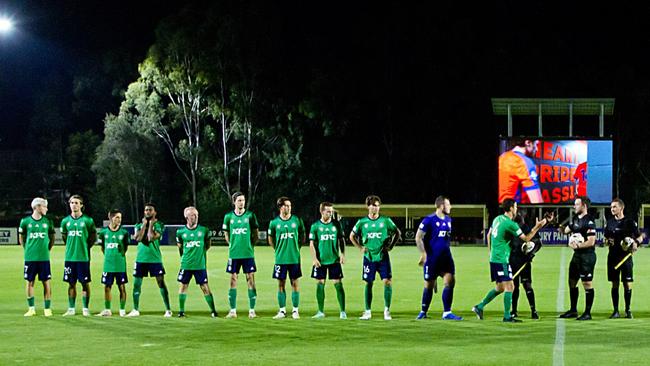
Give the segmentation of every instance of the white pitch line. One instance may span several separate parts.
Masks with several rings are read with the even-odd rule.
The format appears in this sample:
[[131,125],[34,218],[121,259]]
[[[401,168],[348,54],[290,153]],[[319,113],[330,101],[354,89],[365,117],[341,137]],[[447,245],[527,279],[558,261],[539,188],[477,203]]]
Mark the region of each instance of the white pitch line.
[[[556,318],[556,327],[555,342],[553,352],[553,366],[564,366],[564,352],[565,330],[565,319]],[[565,258],[566,248],[561,248],[561,254],[557,296],[556,309],[558,312],[562,312],[564,308],[564,303],[566,287],[566,280],[565,275],[566,269]]]

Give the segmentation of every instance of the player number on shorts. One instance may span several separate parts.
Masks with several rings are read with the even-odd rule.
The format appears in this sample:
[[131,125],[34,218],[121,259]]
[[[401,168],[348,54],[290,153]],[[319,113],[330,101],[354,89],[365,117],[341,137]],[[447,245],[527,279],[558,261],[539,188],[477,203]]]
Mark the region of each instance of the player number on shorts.
[[277,276],[279,276],[281,268],[279,265],[275,265],[274,269],[275,268],[276,277]]

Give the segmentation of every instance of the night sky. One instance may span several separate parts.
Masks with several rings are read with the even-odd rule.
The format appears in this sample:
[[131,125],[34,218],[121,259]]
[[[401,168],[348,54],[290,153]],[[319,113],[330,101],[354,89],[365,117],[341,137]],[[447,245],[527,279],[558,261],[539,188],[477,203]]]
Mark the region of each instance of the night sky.
[[[492,116],[490,97],[616,97],[615,115],[606,119],[606,133],[622,144],[647,141],[650,94],[650,24],[650,5],[625,4],[563,3],[559,5],[544,3],[496,2],[477,7],[468,3],[450,5],[433,2],[427,5],[409,6],[392,3],[384,7],[377,3],[325,2],[316,3],[295,1],[268,6],[258,11],[276,18],[286,38],[283,57],[293,60],[299,73],[314,67],[324,70],[335,70],[350,86],[343,98],[354,99],[360,106],[353,116],[344,116],[352,122],[346,137],[336,142],[349,156],[378,154],[380,163],[386,159],[377,149],[376,128],[392,128],[397,143],[400,166],[380,170],[387,180],[397,176],[410,176],[401,195],[389,194],[394,201],[428,202],[435,193],[446,192],[458,203],[491,202],[496,198],[496,164],[498,135],[506,133],[505,118]],[[155,39],[154,30],[161,19],[174,13],[184,5],[165,2],[138,3],[131,1],[7,1],[0,3],[0,11],[17,19],[16,32],[0,37],[0,149],[30,149],[24,135],[39,91],[56,74],[68,83],[76,67],[110,51],[118,50],[135,61],[130,72],[137,78],[137,62],[142,59]],[[101,131],[103,115],[117,112],[118,102],[72,129]],[[544,129],[547,136],[567,133],[567,118],[548,117]],[[575,134],[597,135],[597,117],[576,119]],[[515,119],[515,134],[535,134],[537,126],[536,117]],[[369,184],[359,190],[382,193],[381,184]],[[639,150],[629,150],[622,158],[634,159]],[[347,201],[354,198],[343,193],[338,196]]]

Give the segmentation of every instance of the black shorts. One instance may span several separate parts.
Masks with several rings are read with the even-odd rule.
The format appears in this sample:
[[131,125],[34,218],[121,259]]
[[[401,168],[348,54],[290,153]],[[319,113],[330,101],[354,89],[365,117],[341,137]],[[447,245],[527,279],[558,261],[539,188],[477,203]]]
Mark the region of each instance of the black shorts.
[[609,254],[607,261],[607,271],[608,281],[612,282],[614,281],[633,282],[633,258],[629,257],[618,269],[613,268],[628,254],[618,255],[614,254],[614,255]]
[[51,279],[51,270],[49,261],[24,261],[24,276],[25,280],[31,282],[35,281],[37,274],[39,281],[46,281]]
[[388,280],[392,279],[392,269],[390,259],[387,253],[385,253],[380,261],[375,262],[368,260],[364,255],[363,260],[363,270],[362,279],[367,282],[373,282],[375,278],[378,271],[381,279],[384,280],[388,279]]
[[339,280],[343,278],[342,267],[340,263],[334,263],[327,265],[322,265],[316,269],[315,265],[312,269],[312,273],[311,277],[320,280],[325,280],[328,272],[329,274],[329,280]]
[[301,267],[300,264],[275,264],[273,272],[273,278],[280,280],[285,280],[288,272],[290,280],[298,279],[298,278],[302,277]]
[[448,273],[454,275],[455,273],[455,265],[450,249],[447,247],[439,250],[435,250],[427,254],[427,258],[423,266],[424,281],[433,281],[439,276],[443,277],[443,274]]
[[499,283],[500,282],[504,282],[511,281],[513,275],[511,267],[508,263],[500,263],[490,262],[490,269],[491,281]]
[[78,281],[83,284],[91,282],[90,266],[88,262],[64,261],[64,273],[63,280],[71,284],[74,284]]
[[192,276],[195,280],[195,283],[199,285],[208,283],[208,277],[206,269],[200,270],[190,270],[180,269],[177,279],[179,283],[185,284],[185,285],[190,283]]
[[256,264],[254,258],[250,258],[232,259],[229,258],[227,263],[226,272],[231,274],[236,273],[237,275],[240,271],[240,268],[245,273],[252,273],[256,272]]
[[103,272],[102,275],[101,283],[107,286],[112,286],[114,282],[115,283],[119,285],[128,283],[128,278],[126,272]]
[[592,281],[593,279],[593,275],[596,262],[596,252],[588,252],[586,253],[574,253],[569,268],[569,279],[573,280]]
[[152,277],[162,276],[166,274],[164,267],[162,263],[153,263],[139,262],[135,262],[133,274],[134,277],[139,277],[139,278],[151,276]]
[[[514,278],[515,281],[532,283],[532,262],[529,261],[522,258],[516,257],[511,256],[509,264],[510,264],[513,274],[513,276],[519,272],[516,278]],[[524,266],[522,270],[522,266]]]

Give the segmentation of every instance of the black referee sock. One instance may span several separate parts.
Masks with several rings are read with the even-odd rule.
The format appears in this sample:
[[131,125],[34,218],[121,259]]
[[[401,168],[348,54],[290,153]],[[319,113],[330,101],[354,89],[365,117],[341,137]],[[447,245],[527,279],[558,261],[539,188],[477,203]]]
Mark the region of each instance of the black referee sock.
[[632,294],[632,289],[625,289],[624,291],[625,307],[625,311],[628,312],[630,311],[631,298]]
[[614,311],[618,311],[619,299],[619,289],[617,288],[612,288],[611,291],[611,297]]
[[533,288],[526,290],[526,295],[532,312],[536,311],[535,296]]
[[591,289],[585,289],[586,298],[585,305],[585,312],[586,314],[590,314],[594,299],[594,290],[593,288]]
[[515,286],[514,290],[512,294],[512,311],[513,313],[517,313],[518,305],[519,294],[520,294],[519,286]]
[[577,312],[577,305],[579,294],[579,289],[576,287],[572,287],[574,288],[570,288],[570,302],[571,306],[570,311],[575,312]]

